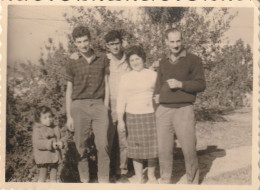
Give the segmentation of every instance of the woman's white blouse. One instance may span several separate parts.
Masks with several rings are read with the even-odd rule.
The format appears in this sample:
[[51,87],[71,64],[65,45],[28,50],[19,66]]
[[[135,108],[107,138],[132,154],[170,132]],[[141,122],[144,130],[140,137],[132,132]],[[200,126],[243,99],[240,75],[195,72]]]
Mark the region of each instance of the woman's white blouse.
[[117,111],[118,113],[122,113],[126,112],[134,114],[138,114],[153,113],[154,111],[152,99],[156,81],[157,73],[151,70],[148,69],[144,69],[139,72],[133,70],[127,73],[122,76],[119,85],[117,103]]

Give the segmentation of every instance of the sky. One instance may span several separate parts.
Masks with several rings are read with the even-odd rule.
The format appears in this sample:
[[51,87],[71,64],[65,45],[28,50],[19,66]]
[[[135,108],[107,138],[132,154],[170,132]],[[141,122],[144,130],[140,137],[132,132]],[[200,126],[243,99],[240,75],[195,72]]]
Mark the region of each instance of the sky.
[[[71,8],[67,6],[8,6],[8,46],[7,53],[8,51],[7,59],[8,63],[19,62],[26,62],[29,60],[33,63],[37,63],[40,56],[40,50],[48,40],[49,37],[53,38],[56,45],[60,42],[66,45],[67,43],[67,35],[71,33],[71,29],[68,24],[64,19],[63,14],[65,13],[70,14],[74,14]],[[232,20],[230,29],[225,34],[229,39],[231,44],[235,42],[237,39],[242,38],[246,44],[253,45],[253,8],[232,8],[231,13],[238,12],[238,15]]]

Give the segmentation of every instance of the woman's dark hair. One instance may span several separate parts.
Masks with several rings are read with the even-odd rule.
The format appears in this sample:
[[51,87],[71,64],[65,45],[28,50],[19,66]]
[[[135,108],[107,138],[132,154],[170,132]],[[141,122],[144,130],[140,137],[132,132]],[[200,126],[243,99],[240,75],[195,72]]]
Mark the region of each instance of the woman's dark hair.
[[72,37],[75,42],[75,39],[80,37],[87,36],[90,41],[91,39],[91,37],[90,32],[88,28],[84,26],[77,26],[79,27],[75,27],[73,30],[72,35]]
[[129,60],[132,55],[136,55],[142,58],[142,59],[145,64],[146,58],[146,54],[143,48],[139,45],[135,45],[130,47],[126,50],[126,60],[129,65]]
[[41,106],[37,108],[36,107],[35,113],[34,117],[35,115],[35,122],[40,122],[41,113],[42,114],[50,113],[53,117],[53,112],[52,111],[49,107],[45,106]]

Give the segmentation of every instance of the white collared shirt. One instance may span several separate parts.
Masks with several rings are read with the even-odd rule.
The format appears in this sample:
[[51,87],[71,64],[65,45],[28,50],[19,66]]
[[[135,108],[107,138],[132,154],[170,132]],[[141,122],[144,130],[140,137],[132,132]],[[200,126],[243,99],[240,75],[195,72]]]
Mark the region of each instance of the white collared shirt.
[[108,52],[107,57],[110,61],[109,69],[110,71],[109,78],[110,96],[111,99],[115,100],[117,99],[118,89],[119,83],[121,76],[130,71],[130,69],[126,61],[126,57],[124,53],[123,58],[122,56],[121,60],[119,60],[114,56],[110,53],[109,54]]

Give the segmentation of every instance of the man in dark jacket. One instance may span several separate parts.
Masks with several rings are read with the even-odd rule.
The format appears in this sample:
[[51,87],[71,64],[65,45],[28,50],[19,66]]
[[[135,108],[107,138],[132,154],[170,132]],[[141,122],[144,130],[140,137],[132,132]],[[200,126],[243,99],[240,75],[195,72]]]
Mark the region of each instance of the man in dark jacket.
[[165,34],[167,47],[170,53],[163,58],[160,62],[158,72],[155,91],[155,101],[160,104],[156,112],[156,117],[158,136],[159,157],[159,161],[161,172],[161,176],[160,183],[171,183],[171,178],[173,163],[174,134],[175,132],[181,147],[184,155],[187,180],[188,183],[198,184],[199,180],[199,175],[198,160],[196,152],[195,120],[194,115],[193,104],[196,98],[196,94],[203,91],[206,86],[201,59],[195,55],[188,53],[184,48],[182,42],[182,36],[180,31],[176,29],[168,29]]

